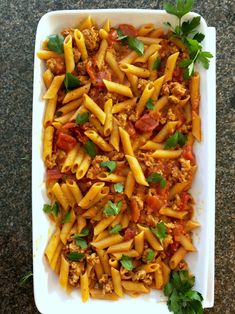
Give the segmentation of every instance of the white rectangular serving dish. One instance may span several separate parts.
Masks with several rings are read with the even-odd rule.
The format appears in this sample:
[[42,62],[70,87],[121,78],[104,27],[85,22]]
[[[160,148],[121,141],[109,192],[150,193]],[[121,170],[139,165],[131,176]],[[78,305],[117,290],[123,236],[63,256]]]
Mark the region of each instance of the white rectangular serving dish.
[[[33,117],[32,136],[32,196],[33,242],[34,293],[36,305],[39,311],[44,314],[84,312],[100,314],[105,311],[114,314],[126,313],[129,309],[138,314],[142,314],[147,310],[152,313],[169,313],[163,293],[154,291],[149,294],[134,299],[126,296],[118,301],[106,301],[90,299],[86,304],[82,303],[79,291],[74,291],[68,296],[59,285],[57,276],[50,270],[44,258],[44,250],[53,228],[43,211],[43,204],[48,202],[46,195],[44,180],[45,171],[42,159],[42,125],[45,103],[42,99],[45,89],[42,79],[44,64],[36,57],[36,53],[40,48],[41,43],[49,34],[58,33],[66,27],[75,27],[84,17],[91,15],[101,26],[108,17],[114,27],[122,22],[138,26],[147,23],[153,23],[157,26],[163,26],[163,22],[168,21],[174,25],[176,21],[175,17],[161,10],[123,9],[109,9],[105,10],[86,10],[56,11],[45,14],[39,22],[36,35],[34,73]],[[203,142],[195,144],[195,152],[198,165],[198,169],[193,186],[191,190],[196,203],[196,219],[201,223],[201,227],[194,232],[194,242],[199,252],[188,254],[186,259],[192,272],[196,277],[196,290],[200,291],[204,298],[203,307],[212,307],[214,302],[214,228],[215,206],[215,142],[216,132],[215,123],[216,115],[215,92],[216,87],[215,78],[215,29],[207,26],[205,21],[202,17],[200,31],[206,35],[203,45],[205,50],[211,52],[214,56],[207,71],[200,67],[201,81],[201,97],[200,112],[202,123]],[[190,12],[185,18],[188,19],[198,15]]]

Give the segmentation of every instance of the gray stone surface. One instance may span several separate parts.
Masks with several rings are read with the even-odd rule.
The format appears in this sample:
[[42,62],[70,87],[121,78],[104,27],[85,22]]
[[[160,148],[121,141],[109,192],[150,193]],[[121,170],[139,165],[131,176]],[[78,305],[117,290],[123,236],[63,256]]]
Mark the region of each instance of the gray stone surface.
[[[126,0],[110,0],[104,1],[76,0],[39,0],[14,0],[10,1],[0,0],[1,39],[1,50],[0,65],[1,77],[0,82],[1,102],[0,106],[1,118],[0,123],[1,135],[0,154],[1,200],[0,223],[0,273],[1,279],[0,290],[1,294],[0,313],[8,314],[23,313],[38,313],[34,304],[32,280],[23,289],[18,286],[20,278],[27,272],[32,270],[31,215],[31,129],[33,70],[33,57],[36,26],[41,16],[48,11],[67,9],[104,8],[162,8],[162,1]],[[215,26],[217,30],[217,158],[216,203],[216,253],[215,307],[206,311],[206,313],[235,313],[233,289],[234,285],[234,211],[235,204],[234,195],[234,129],[235,125],[234,114],[235,97],[234,92],[234,21],[235,5],[232,0],[200,0],[195,6],[195,11],[204,16],[210,26]]]

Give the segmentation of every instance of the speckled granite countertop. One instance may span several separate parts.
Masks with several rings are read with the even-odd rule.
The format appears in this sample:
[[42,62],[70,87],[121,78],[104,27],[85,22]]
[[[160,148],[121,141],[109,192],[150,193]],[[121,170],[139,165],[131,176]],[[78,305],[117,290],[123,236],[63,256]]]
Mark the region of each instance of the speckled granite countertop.
[[[0,109],[1,115],[0,125],[1,131],[0,157],[1,193],[0,242],[0,270],[1,278],[0,291],[1,295],[0,308],[0,313],[8,314],[23,313],[38,313],[34,303],[32,281],[22,288],[19,287],[18,282],[23,275],[32,269],[31,228],[31,129],[34,43],[37,24],[42,15],[49,11],[67,9],[104,8],[117,8],[121,7],[146,8],[157,9],[162,8],[162,1],[126,0],[109,0],[105,1],[79,0],[53,0],[28,1],[22,0],[1,0],[0,4],[1,36],[0,79],[1,105]],[[217,31],[217,164],[216,209],[216,269],[215,292],[215,305],[213,309],[207,309],[205,313],[235,313],[234,296],[234,227],[234,211],[235,206],[234,191],[235,181],[234,164],[234,147],[235,137],[233,132],[235,127],[234,116],[235,97],[233,93],[234,87],[234,30],[234,23],[235,3],[231,0],[197,1],[195,11],[200,13],[207,21],[209,26],[215,26]]]

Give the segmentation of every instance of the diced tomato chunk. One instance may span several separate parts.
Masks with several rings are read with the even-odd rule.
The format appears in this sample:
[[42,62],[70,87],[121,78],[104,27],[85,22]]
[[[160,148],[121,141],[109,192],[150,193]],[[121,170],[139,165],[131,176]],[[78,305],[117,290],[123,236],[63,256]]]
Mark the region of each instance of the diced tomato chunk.
[[87,61],[86,68],[87,72],[89,75],[93,85],[94,85],[99,88],[105,88],[105,86],[102,79],[111,80],[111,73],[109,70],[103,71],[99,71],[97,66],[97,70],[96,71],[96,67],[90,60],[88,63]]
[[57,168],[52,168],[54,169],[47,169],[46,173],[46,177],[47,181],[51,181],[58,180],[62,178],[62,174],[61,173]]
[[196,163],[196,161],[195,155],[192,149],[192,146],[188,146],[190,145],[186,146],[185,146],[183,150],[182,157],[186,159],[191,161],[193,165],[194,164]]
[[109,45],[111,45],[115,42],[117,41],[118,35],[116,29],[112,28],[111,28],[110,32],[108,34],[108,38],[107,38]]
[[64,129],[70,129],[78,126],[77,125],[75,122],[68,122],[66,123],[61,127]]
[[190,194],[184,191],[180,194],[180,196],[181,202],[179,206],[180,210],[183,210],[181,211],[185,210],[188,203],[191,199],[191,198]]
[[77,142],[75,138],[67,134],[60,132],[59,131],[58,137],[56,143],[57,146],[62,149],[66,151],[67,152],[71,150],[76,144]]
[[137,230],[136,229],[132,227],[128,227],[125,231],[124,236],[124,240],[127,241],[133,238],[134,238],[137,233]]
[[126,130],[130,136],[130,137],[134,137],[136,135],[136,131],[131,121],[129,121],[126,126]]
[[122,34],[133,37],[137,36],[138,32],[136,28],[134,26],[127,24],[121,24],[117,27],[124,33]]
[[136,121],[135,126],[137,129],[143,132],[150,132],[152,131],[158,126],[159,122],[150,117],[148,114],[144,114],[140,119]]
[[146,201],[146,205],[151,208],[154,213],[156,214],[164,204],[164,202],[162,198],[163,197],[161,197],[157,195],[153,196],[147,196]]

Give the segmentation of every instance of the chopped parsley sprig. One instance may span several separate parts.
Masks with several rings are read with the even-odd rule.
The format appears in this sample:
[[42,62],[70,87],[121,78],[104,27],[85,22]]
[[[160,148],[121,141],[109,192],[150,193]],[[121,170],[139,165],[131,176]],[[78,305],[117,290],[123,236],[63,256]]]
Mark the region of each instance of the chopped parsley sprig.
[[180,67],[184,68],[184,79],[189,79],[194,73],[195,63],[201,63],[204,68],[207,69],[209,68],[210,58],[214,57],[210,52],[204,51],[203,52],[201,43],[204,39],[205,35],[196,31],[196,29],[200,24],[201,17],[199,16],[195,17],[191,20],[187,20],[182,23],[182,17],[191,11],[193,6],[193,0],[176,0],[174,5],[168,2],[164,4],[164,8],[168,14],[175,15],[178,19],[178,23],[175,28],[168,22],[165,24],[171,28],[174,36],[182,40],[182,42],[186,45],[188,49],[189,59],[185,59],[180,63]]

